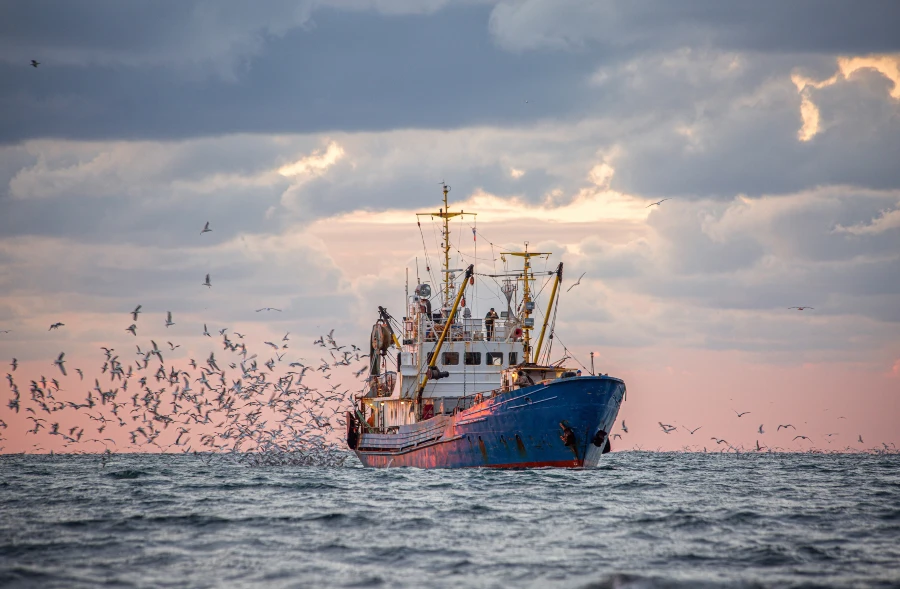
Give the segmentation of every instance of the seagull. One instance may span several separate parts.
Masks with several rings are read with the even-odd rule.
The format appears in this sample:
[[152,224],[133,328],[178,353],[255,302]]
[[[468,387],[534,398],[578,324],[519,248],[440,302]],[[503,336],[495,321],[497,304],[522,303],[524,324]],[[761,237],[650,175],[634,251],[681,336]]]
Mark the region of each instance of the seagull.
[[859,443],[864,443],[861,435],[859,435],[858,438]]
[[274,311],[281,312],[281,310],[276,308],[266,307],[258,309],[257,308],[256,312],[269,311]]
[[662,422],[658,422],[661,428],[664,432],[668,434],[672,431],[674,431],[678,427],[667,424],[663,424]]
[[763,424],[760,424],[758,431],[758,433],[763,434],[765,433],[763,428]]
[[709,439],[716,441],[717,445],[720,444],[724,443],[727,444],[727,441],[723,439],[719,439],[714,437],[712,437]]
[[622,420],[621,426],[622,430],[626,433],[628,433],[628,429],[626,425],[624,420]]
[[810,441],[811,441],[807,436],[799,435],[794,437],[793,440],[800,439],[804,439]]
[[789,310],[794,309],[801,311],[808,309],[815,309],[812,307],[790,307]]
[[761,451],[764,446],[761,447],[758,440],[756,440],[756,449],[757,451]]
[[40,64],[41,63],[37,61],[32,59],[30,65],[35,68],[37,68]]
[[48,330],[48,331],[52,330],[57,329],[60,327],[64,326],[64,324],[60,322],[59,322],[52,324]]
[[644,208],[648,208],[655,205],[657,206],[661,205],[661,203],[672,199],[670,198],[666,198],[661,200],[650,204],[646,207]]
[[172,325],[174,325],[174,323],[172,320],[172,315],[171,311],[167,311],[167,317],[166,322],[165,324],[167,328]]
[[133,317],[133,321],[137,321],[138,320],[138,316],[141,311],[142,305],[138,305],[131,313]]
[[209,337],[211,337],[210,333],[208,331],[207,326],[204,322],[204,328],[202,336],[203,335]]
[[15,371],[18,365],[18,362],[16,358],[13,358],[12,361],[11,365],[12,371]]
[[84,377],[83,375],[83,371],[79,368],[75,368],[76,371],[79,375],[81,379],[82,381]]
[[167,342],[170,347],[170,349],[174,351],[176,348],[181,347],[179,343],[179,345],[174,345],[172,342],[168,341]]
[[568,293],[573,288],[578,285],[580,284],[581,280],[586,273],[585,271],[577,280],[577,281],[568,288],[567,291]]
[[[690,430],[689,428],[685,427],[686,431],[690,431],[688,432],[692,435],[702,427],[701,425],[700,427],[693,429],[695,430]],[[682,427],[684,427],[683,425]]]
[[131,332],[135,337],[136,335],[136,324],[133,324],[126,328],[126,331]]
[[201,285],[204,285],[208,287],[211,287],[210,276],[210,274],[206,274],[205,278],[205,282]]
[[67,375],[64,365],[64,361],[65,363],[64,357],[65,353],[61,352],[58,357],[53,364],[59,367],[60,370],[64,376],[68,376]]
[[0,334],[6,334],[11,332],[11,330],[0,330]]
[[751,413],[749,411],[738,413],[739,412],[732,410],[736,413],[737,417],[740,417],[746,414]]
[[206,232],[210,232],[212,231],[209,226],[209,222],[207,221],[205,224],[205,225],[201,232],[201,235]]
[[787,424],[785,425],[780,425],[778,426],[776,431],[780,431],[780,429],[785,428],[791,428],[796,430],[796,428],[791,424]]
[[288,331],[282,339],[282,341],[289,341],[288,335],[289,337],[289,333]]

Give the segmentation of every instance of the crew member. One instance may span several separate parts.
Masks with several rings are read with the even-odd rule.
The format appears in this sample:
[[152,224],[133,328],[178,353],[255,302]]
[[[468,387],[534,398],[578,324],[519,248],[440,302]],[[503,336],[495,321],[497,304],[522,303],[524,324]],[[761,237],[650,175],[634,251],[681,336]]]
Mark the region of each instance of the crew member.
[[487,340],[490,341],[493,339],[494,325],[495,320],[500,318],[492,307],[485,317],[485,326],[487,334]]
[[533,379],[524,371],[519,371],[517,376],[516,385],[521,388],[534,385]]

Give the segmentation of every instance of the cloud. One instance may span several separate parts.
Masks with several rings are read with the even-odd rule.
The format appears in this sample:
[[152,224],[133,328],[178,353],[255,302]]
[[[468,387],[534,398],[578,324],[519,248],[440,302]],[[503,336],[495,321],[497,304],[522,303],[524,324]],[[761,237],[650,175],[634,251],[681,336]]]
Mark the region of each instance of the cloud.
[[900,99],[900,54],[893,55],[876,55],[849,57],[843,56],[837,59],[838,72],[826,80],[818,81],[795,72],[791,78],[801,96],[801,102],[800,111],[803,124],[798,133],[798,138],[802,141],[809,141],[820,131],[820,113],[818,107],[813,101],[809,89],[821,89],[849,79],[856,71],[868,69],[874,70],[889,80],[893,86],[889,93],[892,99]]
[[727,5],[708,0],[695,0],[676,3],[636,1],[581,2],[577,0],[526,0],[518,2],[503,1],[496,6],[491,14],[490,29],[497,43],[510,51],[532,51],[545,48],[574,51],[595,47],[616,51],[666,50],[685,45],[704,45],[744,51],[807,53],[868,53],[889,51],[900,47],[893,24],[900,16],[900,8],[889,0],[874,3],[863,10],[851,5],[803,0],[787,3],[771,1]]
[[312,177],[322,175],[325,171],[336,163],[344,154],[343,148],[332,140],[328,145],[324,153],[320,150],[316,150],[308,156],[303,157],[292,164],[288,164],[279,168],[278,173],[287,177]]
[[841,225],[837,225],[834,230],[836,232],[857,235],[870,235],[879,234],[894,229],[900,228],[900,208],[888,211],[882,211],[877,218],[873,218],[869,223],[861,223],[847,227]]

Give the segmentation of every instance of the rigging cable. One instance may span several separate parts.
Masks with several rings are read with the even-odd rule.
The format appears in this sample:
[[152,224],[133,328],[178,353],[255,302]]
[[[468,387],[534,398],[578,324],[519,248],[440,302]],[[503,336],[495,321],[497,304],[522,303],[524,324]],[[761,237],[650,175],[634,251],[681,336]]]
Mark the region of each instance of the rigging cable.
[[420,235],[422,240],[424,253],[425,253],[426,265],[426,270],[433,283],[438,284],[434,281],[434,277],[431,270],[431,266],[427,250],[427,247],[424,238],[424,234],[419,220],[417,217],[417,224],[420,231]]

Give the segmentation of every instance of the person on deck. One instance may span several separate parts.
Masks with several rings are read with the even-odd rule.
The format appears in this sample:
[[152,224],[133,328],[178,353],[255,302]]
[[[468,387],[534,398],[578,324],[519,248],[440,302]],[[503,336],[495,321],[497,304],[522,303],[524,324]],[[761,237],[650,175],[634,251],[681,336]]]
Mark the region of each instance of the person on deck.
[[500,318],[493,307],[489,311],[486,315],[485,320],[485,325],[487,336],[487,340],[490,341],[493,339],[494,325],[495,320]]

